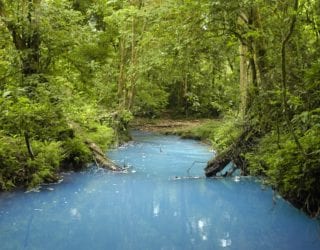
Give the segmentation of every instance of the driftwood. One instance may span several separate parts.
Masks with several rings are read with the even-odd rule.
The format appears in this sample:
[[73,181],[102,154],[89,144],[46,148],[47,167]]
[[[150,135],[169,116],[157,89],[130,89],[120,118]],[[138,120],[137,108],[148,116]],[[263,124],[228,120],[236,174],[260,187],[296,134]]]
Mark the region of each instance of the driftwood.
[[92,142],[88,141],[86,141],[86,143],[91,151],[93,155],[93,157],[95,161],[98,166],[112,171],[124,171],[124,169],[116,164],[106,157],[104,153],[99,146]]
[[[242,155],[248,151],[252,147],[256,144],[257,138],[259,138],[258,132],[252,129],[248,128],[242,132],[234,142],[234,143],[230,145],[227,149],[217,156],[209,161],[205,169],[205,175],[208,177],[216,176],[216,174],[223,170],[229,162],[233,162],[235,167],[230,173],[234,172],[236,167],[240,169],[245,176],[247,172],[246,168],[247,164]],[[228,175],[228,173],[225,174]]]

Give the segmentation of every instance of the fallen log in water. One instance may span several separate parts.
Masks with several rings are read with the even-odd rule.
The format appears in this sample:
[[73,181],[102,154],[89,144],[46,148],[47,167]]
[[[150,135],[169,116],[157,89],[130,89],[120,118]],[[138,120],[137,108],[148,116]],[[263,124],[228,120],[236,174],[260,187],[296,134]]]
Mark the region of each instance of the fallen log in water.
[[[223,170],[230,162],[233,162],[234,166],[230,173],[234,172],[235,168],[241,168],[242,174],[246,175],[247,173],[246,167],[247,165],[242,155],[247,152],[251,147],[255,145],[257,140],[259,137],[259,133],[251,128],[247,128],[242,132],[234,142],[234,143],[230,145],[227,149],[217,156],[209,161],[205,169],[205,175],[208,177],[216,176],[216,174]],[[225,174],[228,175],[228,173]]]
[[228,150],[223,152],[214,158],[209,161],[205,169],[205,175],[208,177],[216,176],[216,174],[224,169],[232,160],[232,155],[230,150]]
[[124,171],[124,169],[116,164],[106,157],[106,156],[99,146],[94,143],[90,141],[86,141],[86,143],[91,151],[93,155],[93,157],[95,161],[98,166],[112,171]]

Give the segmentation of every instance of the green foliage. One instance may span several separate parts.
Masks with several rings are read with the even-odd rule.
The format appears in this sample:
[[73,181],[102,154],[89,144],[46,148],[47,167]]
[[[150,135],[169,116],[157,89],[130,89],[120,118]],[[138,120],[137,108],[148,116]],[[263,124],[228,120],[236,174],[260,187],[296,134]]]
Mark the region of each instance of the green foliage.
[[186,131],[182,131],[179,133],[182,137],[187,138],[193,138],[203,140],[209,140],[212,144],[212,137],[213,139],[216,132],[215,132],[221,125],[223,122],[219,120],[213,120],[215,121],[211,121],[207,122],[204,124],[188,130]]
[[73,135],[68,137],[63,140],[63,148],[65,156],[63,162],[63,168],[70,169],[80,169],[84,167],[87,163],[92,161],[92,154],[85,142],[92,142],[96,143],[100,147],[105,150],[112,146],[114,142],[115,138],[114,131],[109,125],[102,124],[96,120],[100,117],[97,111],[88,106],[85,105],[82,111],[84,112],[79,111],[74,114],[78,114],[78,118],[74,117],[70,114],[70,118],[74,118],[71,124],[70,122],[72,134]]
[[284,134],[278,135],[274,132],[264,137],[260,142],[256,149],[245,155],[249,163],[249,169],[252,175],[262,175],[266,177],[266,181],[283,195],[305,210],[309,213],[315,215],[320,204],[319,182],[320,178],[320,170],[319,166],[320,152],[320,129],[317,125],[303,132],[305,133],[298,138],[304,151],[302,153],[290,134]]
[[153,118],[160,115],[162,111],[166,110],[166,108],[168,104],[168,93],[164,90],[162,89],[158,86],[154,86],[150,88],[149,84],[146,83],[139,87],[139,94],[137,97],[135,109],[134,111],[135,115],[139,116],[143,116]]
[[15,97],[14,94],[6,95],[2,100],[0,99],[1,106],[0,111],[3,114],[1,119],[2,121],[2,125],[0,128],[4,129],[10,134],[23,134],[23,132],[28,131],[33,136],[38,139],[46,139],[55,138],[57,130],[66,126],[65,121],[62,120],[62,114],[60,109],[58,105],[53,105],[53,101],[51,101],[43,95],[41,95],[41,100],[37,101],[23,95],[20,95]]
[[213,136],[210,138],[214,148],[215,148],[219,151],[222,151],[229,147],[236,138],[240,135],[241,131],[241,125],[234,121],[230,119],[226,119],[225,122],[215,129],[214,132]]
[[133,118],[133,116],[131,112],[125,109],[122,109],[118,111],[113,113],[112,114],[109,118],[109,123],[112,127],[114,130],[116,138],[115,144],[118,144],[127,141],[131,139],[131,137],[129,133],[129,123]]
[[57,181],[57,174],[60,168],[60,164],[64,156],[61,147],[61,143],[57,142],[48,142],[34,141],[32,144],[34,152],[34,159],[29,158],[24,145],[24,140],[19,137],[12,137],[6,136],[1,133],[0,138],[0,182],[2,190],[10,190],[18,186],[24,185],[30,188],[35,187],[44,182],[48,182]]
[[28,174],[27,179],[28,177],[28,188],[32,188],[36,187],[42,183],[47,182],[57,181],[57,174],[59,171],[61,162],[63,158],[63,154],[60,142],[43,142],[35,141],[32,146],[33,146],[35,157],[34,159],[28,159],[26,165],[26,171]]
[[25,178],[25,169],[24,162],[26,159],[26,155],[27,155],[26,151],[22,145],[22,139],[20,138],[5,136],[1,130],[0,137],[0,184],[1,190],[10,190],[21,183],[23,183]]
[[[110,62],[107,57],[112,46],[112,34],[97,31],[92,24],[94,18],[101,21],[97,15],[99,8],[93,8],[93,2],[83,1],[75,1],[71,4],[69,0],[31,2],[27,6],[26,1],[4,1],[0,13],[1,17],[0,54],[0,76],[1,80],[0,95],[0,179],[1,189],[5,190],[20,186],[32,188],[44,182],[57,181],[57,175],[61,167],[80,168],[92,160],[91,153],[85,143],[86,140],[94,140],[105,149],[112,144],[114,135],[109,125],[101,125],[99,120],[102,113],[109,113],[110,101],[109,95],[102,96],[113,88],[105,84],[106,78],[103,70],[110,68]],[[32,151],[27,149],[26,134]]]
[[63,150],[65,157],[62,167],[65,169],[75,169],[77,170],[83,168],[85,164],[91,161],[92,161],[92,154],[83,140],[78,138],[71,138],[73,139],[68,139],[64,141],[63,146]]
[[85,131],[84,132],[80,132],[78,135],[82,141],[91,141],[96,143],[101,148],[105,150],[106,150],[112,146],[114,141],[114,132],[112,128],[108,127],[105,125],[101,125],[97,123],[91,123],[89,128],[85,129]]
[[127,126],[129,122],[133,119],[133,117],[132,113],[128,110],[123,109],[121,110],[117,113],[118,118],[116,119],[119,121],[124,125]]
[[206,140],[210,142],[213,148],[219,152],[224,150],[229,147],[232,143],[239,135],[241,131],[241,124],[234,121],[231,117],[227,117],[222,119],[209,121],[201,125],[186,131],[179,132],[180,135],[184,137],[194,138],[202,140]]

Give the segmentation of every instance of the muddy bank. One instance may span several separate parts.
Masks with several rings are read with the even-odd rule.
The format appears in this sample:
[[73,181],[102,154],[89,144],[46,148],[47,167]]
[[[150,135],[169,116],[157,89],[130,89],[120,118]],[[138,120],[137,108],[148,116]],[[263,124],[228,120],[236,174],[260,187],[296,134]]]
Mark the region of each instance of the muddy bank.
[[133,121],[132,121],[130,125],[131,129],[141,130],[151,132],[157,132],[165,134],[175,134],[180,135],[185,132],[190,130],[203,124],[209,121],[208,119],[194,119],[190,120],[178,119],[154,119],[138,118]]

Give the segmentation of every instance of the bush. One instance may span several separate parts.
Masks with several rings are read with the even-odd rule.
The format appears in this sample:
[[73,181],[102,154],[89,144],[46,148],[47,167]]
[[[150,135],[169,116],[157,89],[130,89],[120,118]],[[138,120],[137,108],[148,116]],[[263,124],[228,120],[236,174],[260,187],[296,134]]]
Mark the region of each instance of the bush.
[[20,138],[16,138],[10,137],[3,135],[0,131],[0,190],[11,190],[16,186],[24,182],[25,176],[25,167],[23,162],[26,162],[27,154],[22,144],[23,140]]
[[109,147],[110,147],[114,140],[114,133],[112,129],[103,125],[99,125],[97,123],[96,126],[94,128],[87,132],[85,140],[89,140],[92,141],[98,145],[103,149],[105,150]]
[[75,170],[83,168],[84,165],[92,160],[92,156],[90,151],[86,144],[85,144],[83,139],[75,137],[76,138],[70,138],[63,142],[63,148],[64,156],[65,156],[63,161],[62,166],[65,169],[75,169]]
[[192,138],[201,140],[205,140],[209,139],[213,137],[214,131],[217,127],[220,122],[221,121],[209,121],[211,122],[207,122],[204,124],[191,129],[181,131],[179,134],[180,135],[184,138]]
[[228,148],[235,139],[240,135],[241,131],[241,124],[240,124],[235,121],[231,119],[226,119],[214,129],[214,134],[213,132],[210,138],[214,148],[220,152]]
[[213,148],[214,148],[218,151],[222,151],[228,147],[239,134],[241,130],[240,124],[230,119],[224,119],[220,120],[214,120],[206,123],[200,126],[187,131],[182,131],[181,134],[184,137],[190,137],[197,138],[203,140],[209,140],[212,144]]
[[33,188],[45,182],[50,182],[58,180],[57,174],[60,168],[60,164],[63,158],[62,150],[60,142],[44,142],[34,141],[32,144],[34,152],[35,158],[33,159],[28,158],[27,162],[28,184],[28,188]]
[[27,152],[24,139],[19,137],[10,137],[0,134],[0,189],[5,190],[11,190],[16,187],[21,186],[32,188],[44,182],[51,182],[57,180],[57,174],[59,170],[60,163],[63,157],[60,143],[56,142],[47,142],[33,141],[32,145],[34,153],[34,159],[30,158]]
[[266,181],[276,189],[282,195],[290,200],[294,204],[301,207],[311,215],[315,215],[320,207],[320,189],[319,191],[320,182],[320,128],[314,126],[301,135],[299,139],[304,152],[301,151],[290,134],[283,134],[279,136],[274,132],[269,134],[262,139],[257,147],[251,152],[245,155],[246,159],[248,160],[250,173],[256,175],[262,175],[266,177]]

